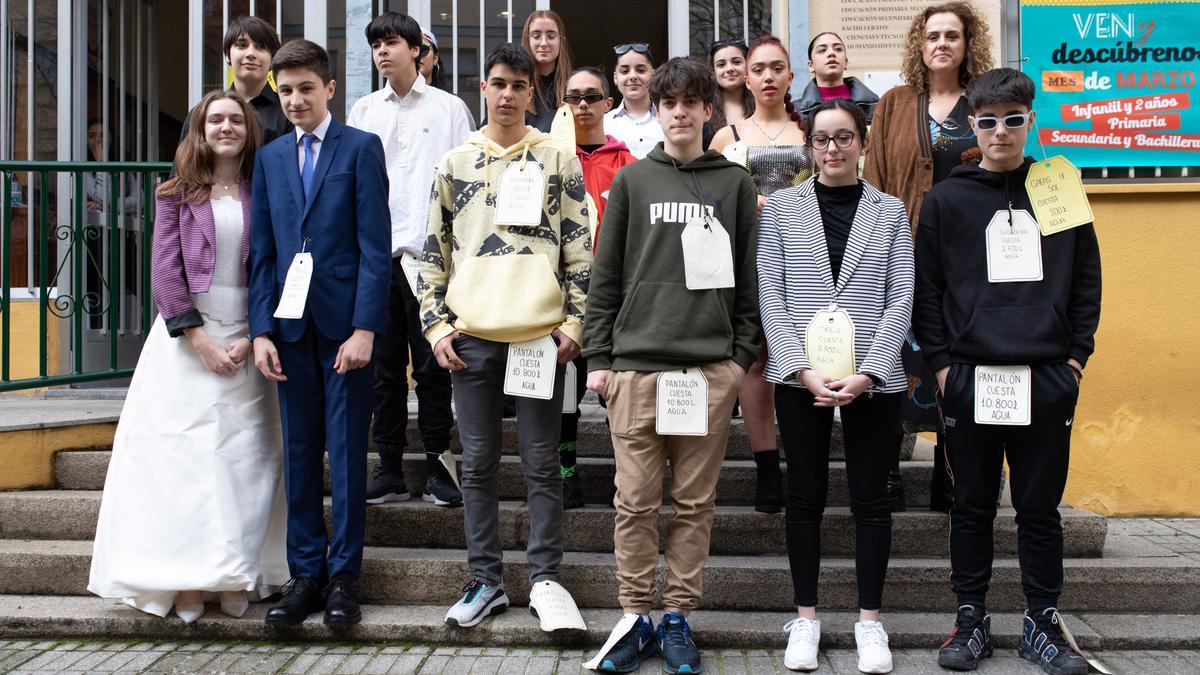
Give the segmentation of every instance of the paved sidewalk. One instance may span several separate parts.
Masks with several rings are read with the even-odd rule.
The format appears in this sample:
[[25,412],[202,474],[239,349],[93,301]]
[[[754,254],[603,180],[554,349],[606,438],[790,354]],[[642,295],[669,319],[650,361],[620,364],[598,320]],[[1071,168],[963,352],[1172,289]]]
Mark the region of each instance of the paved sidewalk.
[[[589,673],[580,666],[585,655],[577,650],[533,649],[495,649],[456,647],[313,645],[246,643],[123,643],[52,640],[0,641],[0,672],[24,673],[71,672],[103,673],[118,672],[187,673],[417,673],[421,674],[478,673],[496,674]],[[1193,674],[1200,671],[1200,651],[1113,651],[1098,655],[1104,664],[1115,673]],[[782,666],[782,650],[724,650],[704,652],[705,672],[713,675],[788,673]],[[931,649],[897,650],[894,654],[895,674],[945,673],[935,665],[935,651]],[[1041,670],[1017,657],[1011,650],[1004,650],[985,662],[977,672],[983,675],[1038,675]],[[856,656],[850,649],[822,652],[819,673],[856,673]],[[661,673],[660,661],[651,658],[638,673]]]

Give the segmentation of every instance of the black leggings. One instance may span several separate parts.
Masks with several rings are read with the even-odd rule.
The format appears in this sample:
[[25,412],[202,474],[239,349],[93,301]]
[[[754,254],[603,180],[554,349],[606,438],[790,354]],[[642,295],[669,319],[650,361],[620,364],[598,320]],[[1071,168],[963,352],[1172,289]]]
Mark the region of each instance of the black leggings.
[[[887,475],[892,463],[891,453],[895,430],[900,422],[903,393],[863,395],[841,409],[850,500],[856,524],[856,575],[860,609],[880,610],[891,545],[892,520],[887,495]],[[797,606],[813,607],[817,606],[817,587],[820,564],[821,523],[827,496],[830,439],[833,419],[833,408],[814,408],[814,397],[806,388],[776,385],[776,412],[787,462],[786,540],[794,589],[794,601]]]

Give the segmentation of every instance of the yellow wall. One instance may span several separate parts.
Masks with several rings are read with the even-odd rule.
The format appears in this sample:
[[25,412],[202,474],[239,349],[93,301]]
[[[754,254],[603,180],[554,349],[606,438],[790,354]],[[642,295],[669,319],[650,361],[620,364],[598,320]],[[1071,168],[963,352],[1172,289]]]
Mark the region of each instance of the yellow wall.
[[0,433],[0,455],[4,460],[4,469],[0,474],[0,490],[31,488],[46,488],[54,486],[53,457],[58,450],[112,446],[116,423],[90,424],[15,431]]
[[1132,186],[1088,186],[1102,254],[1103,276],[1102,312],[1095,353],[1086,369],[1073,437],[1070,476],[1065,501],[1076,507],[1106,515],[1200,515],[1200,356],[1200,244],[1196,238],[1200,220],[1200,185],[1140,185]]
[[[10,375],[13,380],[39,376],[39,325],[38,321],[40,304],[37,300],[14,300],[11,304],[12,312],[10,327],[12,339],[12,351],[10,355]],[[58,361],[60,342],[59,322],[50,314],[51,320],[48,325],[47,362],[48,366],[47,375],[58,374]]]

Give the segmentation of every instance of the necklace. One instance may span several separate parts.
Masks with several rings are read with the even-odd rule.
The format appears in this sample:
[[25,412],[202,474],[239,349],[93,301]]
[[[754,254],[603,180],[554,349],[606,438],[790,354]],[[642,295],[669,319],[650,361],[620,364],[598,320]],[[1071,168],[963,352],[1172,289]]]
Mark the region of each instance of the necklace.
[[227,192],[231,191],[232,187],[240,185],[240,176],[230,185],[224,184],[219,181],[214,181],[214,185],[221,187]]
[[770,145],[775,145],[778,138],[787,128],[791,121],[785,122],[779,131],[773,136],[767,133],[758,123],[752,115],[749,119],[756,128],[762,133],[764,137],[767,137]]

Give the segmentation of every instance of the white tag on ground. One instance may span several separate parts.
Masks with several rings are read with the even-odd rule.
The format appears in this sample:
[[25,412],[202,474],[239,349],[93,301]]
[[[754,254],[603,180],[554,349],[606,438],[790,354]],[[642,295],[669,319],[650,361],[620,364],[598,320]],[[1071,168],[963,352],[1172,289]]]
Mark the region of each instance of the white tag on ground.
[[986,252],[989,283],[1039,281],[1043,280],[1041,233],[1036,222],[1026,210],[1000,210],[995,213],[986,229]]
[[522,161],[512,161],[500,178],[495,215],[495,223],[504,225],[537,226],[541,224],[546,185],[546,180],[538,164],[534,161],[526,161],[522,170]]
[[403,252],[401,258],[401,267],[413,296],[419,298],[417,288],[417,283],[420,266],[420,262],[416,256],[408,252]]
[[638,614],[632,613],[625,613],[614,627],[610,635],[597,654],[590,660],[584,663],[584,668],[591,670],[595,670],[599,668],[603,661],[603,659],[619,641],[627,635],[635,626],[639,618]]
[[507,358],[503,392],[508,395],[547,400],[552,399],[557,360],[557,348],[552,338],[548,335],[531,341],[510,344]]
[[278,306],[274,314],[274,318],[287,319],[299,319],[303,317],[308,292],[313,272],[313,262],[311,253],[301,252],[296,254],[288,270]]
[[548,632],[560,630],[586,630],[586,625],[570,593],[558,583],[550,580],[544,580],[534,584],[530,592],[530,607],[539,619],[541,631]]
[[690,290],[699,290],[721,288],[732,288],[735,284],[732,249],[728,233],[715,217],[695,217],[689,219],[681,235],[684,259],[686,287]]
[[1029,425],[1031,418],[1031,370],[1029,366],[981,366],[975,367],[975,411],[974,416],[976,424],[1019,425]]
[[656,433],[660,435],[687,435],[702,436],[708,433],[708,394],[707,381],[699,367],[675,371],[664,371],[659,374],[657,382],[656,409]]
[[578,402],[576,398],[577,378],[577,368],[573,362],[568,362],[565,367],[564,380],[563,406],[562,411],[565,414],[574,414],[578,406]]
[[810,367],[816,372],[835,380],[839,380],[854,374],[856,370],[854,343],[855,339],[855,327],[848,313],[834,304],[830,304],[827,309],[816,312],[807,327],[805,337],[806,354]]
[[450,449],[446,449],[439,457],[439,461],[449,474],[456,487],[461,491],[461,483],[456,468],[456,460]]

